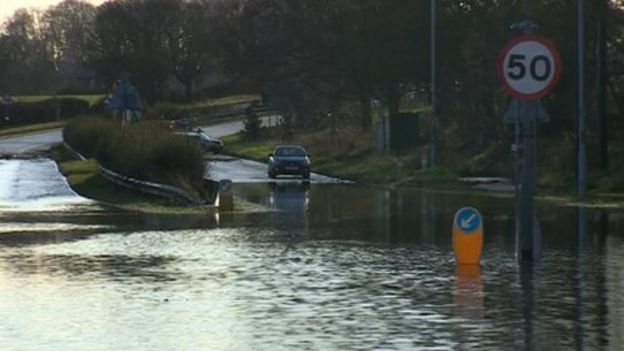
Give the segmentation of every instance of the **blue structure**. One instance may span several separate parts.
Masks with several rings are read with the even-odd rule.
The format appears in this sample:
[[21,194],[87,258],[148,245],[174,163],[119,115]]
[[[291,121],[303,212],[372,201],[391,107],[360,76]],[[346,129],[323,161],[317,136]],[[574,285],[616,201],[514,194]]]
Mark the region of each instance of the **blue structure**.
[[107,105],[110,110],[116,110],[121,111],[122,117],[123,118],[122,123],[124,125],[138,121],[140,118],[140,113],[143,109],[143,105],[139,96],[137,89],[130,83],[125,75],[120,79],[118,81],[115,90]]

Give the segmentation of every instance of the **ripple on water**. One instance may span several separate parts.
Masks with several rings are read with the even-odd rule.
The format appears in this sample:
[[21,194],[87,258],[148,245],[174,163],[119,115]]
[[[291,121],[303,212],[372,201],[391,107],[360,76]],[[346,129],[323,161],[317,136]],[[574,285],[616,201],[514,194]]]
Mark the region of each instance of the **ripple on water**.
[[[0,296],[0,305],[6,306],[0,331],[0,347],[8,334],[7,327],[33,331],[11,340],[13,346],[23,346],[35,340],[54,346],[73,348],[97,344],[105,348],[121,348],[130,345],[143,349],[257,349],[261,350],[316,349],[441,349],[517,349],[528,345],[557,349],[568,348],[580,342],[590,345],[598,345],[611,337],[608,320],[624,316],[621,296],[608,291],[620,286],[621,261],[587,253],[583,266],[578,266],[578,257],[566,251],[547,251],[541,264],[531,272],[518,268],[512,255],[499,254],[487,259],[481,270],[464,272],[453,267],[451,252],[443,248],[417,246],[403,247],[353,242],[307,241],[293,243],[281,232],[252,229],[217,229],[130,233],[111,233],[92,236],[84,240],[24,249],[0,249]],[[52,335],[65,335],[64,344]],[[602,308],[609,312],[595,313]]]

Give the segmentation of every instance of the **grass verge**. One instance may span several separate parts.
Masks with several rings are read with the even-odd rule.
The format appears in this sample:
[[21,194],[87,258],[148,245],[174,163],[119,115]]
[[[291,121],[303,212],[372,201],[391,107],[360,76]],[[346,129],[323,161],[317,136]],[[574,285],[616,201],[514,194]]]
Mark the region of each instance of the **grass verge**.
[[65,121],[55,121],[53,122],[40,123],[34,124],[8,128],[4,129],[0,129],[0,136],[6,136],[22,134],[52,129],[59,128],[65,125]]
[[[421,170],[416,170],[419,160],[413,156],[397,157],[390,155],[378,155],[371,147],[367,136],[362,134],[359,130],[342,130],[339,137],[331,137],[331,130],[323,130],[310,133],[300,134],[293,140],[287,143],[301,144],[310,153],[313,171],[364,184],[394,187],[403,187],[448,190],[470,190],[471,188],[459,180],[457,175],[447,170],[440,168]],[[264,162],[275,145],[285,143],[281,139],[265,129],[262,137],[257,140],[249,140],[241,133],[229,136],[223,138],[227,153]]]
[[[223,138],[227,153],[264,162],[276,144],[291,143],[304,145],[311,155],[313,171],[369,185],[387,186],[393,188],[409,188],[463,194],[513,197],[513,193],[503,193],[475,188],[459,179],[459,174],[441,167],[428,169],[420,169],[417,155],[422,154],[422,150],[410,150],[402,157],[377,154],[371,146],[371,142],[358,131],[342,130],[337,137],[332,137],[329,130],[324,130],[299,134],[292,140],[285,142],[271,131],[264,129],[263,134],[258,140],[248,140],[240,133]],[[589,208],[624,208],[624,194],[606,193],[600,190],[590,192],[584,200],[576,196],[573,189],[559,186],[555,187],[541,186],[537,200],[552,203],[561,206],[577,206]]]
[[72,189],[82,196],[112,206],[128,210],[146,213],[171,214],[204,214],[212,209],[209,207],[191,207],[183,206],[170,202],[165,199],[136,191],[119,186],[107,180],[99,174],[98,170],[99,164],[93,159],[89,159],[84,161],[76,160],[73,157],[61,144],[52,148],[51,153],[53,158],[57,163],[61,172],[66,178]]
[[51,95],[30,95],[16,96],[12,98],[17,102],[26,103],[36,103],[54,99],[55,98],[60,99],[65,98],[69,98],[82,100],[87,102],[92,106],[98,103],[105,98],[105,95],[99,94],[92,95],[59,95],[55,96]]

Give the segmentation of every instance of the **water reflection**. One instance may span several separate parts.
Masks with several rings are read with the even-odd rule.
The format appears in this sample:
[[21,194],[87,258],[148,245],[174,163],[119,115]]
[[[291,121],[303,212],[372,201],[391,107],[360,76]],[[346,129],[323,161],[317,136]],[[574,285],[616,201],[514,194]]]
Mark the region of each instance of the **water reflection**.
[[[390,349],[436,348],[451,349],[557,349],[609,347],[616,349],[618,318],[624,317],[624,302],[617,292],[623,272],[620,258],[587,252],[581,266],[574,252],[547,249],[540,265],[517,266],[513,253],[488,252],[488,259],[482,267],[454,267],[451,250],[419,245],[401,246],[360,242],[303,240],[293,246],[288,240],[288,232],[274,229],[233,228],[166,232],[111,233],[92,236],[79,241],[0,251],[0,311],[4,326],[15,326],[28,320],[29,328],[40,331],[27,340],[9,336],[7,329],[0,328],[0,346],[22,346],[41,341],[50,347],[79,348],[95,340],[111,348],[133,345],[142,349],[165,349],[174,344],[186,349],[201,345],[203,349],[351,349],[375,347]],[[47,337],[63,330],[69,337],[57,345]],[[46,315],[52,311],[58,320],[72,320],[71,324],[52,325]],[[185,333],[155,333],[156,328],[177,330],[184,320]],[[622,255],[624,243],[620,241],[611,247]],[[110,330],[133,332],[116,334],[115,340],[110,340]],[[17,294],[30,303],[18,302]],[[19,314],[11,305],[19,304]],[[89,340],[79,337],[88,332]]]
[[479,265],[458,265],[455,270],[454,303],[457,309],[456,315],[469,320],[477,320],[484,317],[484,289],[481,268]]
[[269,197],[269,204],[271,208],[290,213],[303,213],[309,211],[309,204],[310,200],[309,196],[310,182],[281,182],[283,183],[270,182],[268,185],[270,190]]
[[65,279],[90,280],[116,280],[128,282],[132,279],[139,280],[143,284],[150,284],[156,282],[172,282],[179,278],[179,273],[160,270],[158,268],[172,263],[175,258],[149,255],[143,256],[113,255],[104,254],[91,256],[55,254],[33,255],[23,253],[14,255],[7,255],[2,257],[9,272],[22,275],[40,275],[54,277],[61,277]]
[[[85,216],[28,214],[2,216],[2,220],[17,227],[32,220],[40,227],[57,222],[57,229],[23,233],[13,231],[0,235],[0,349],[30,349],[33,344],[44,349],[88,349],[94,344],[106,349],[246,349],[269,350],[316,349],[606,349],[618,350],[624,341],[624,298],[621,293],[624,276],[624,216],[618,212],[610,212],[538,206],[541,248],[540,260],[529,263],[517,261],[512,200],[411,191],[393,191],[354,186],[293,184],[244,184],[235,186],[236,196],[272,209],[252,214],[233,214],[227,225],[211,216],[145,216],[134,213],[95,211]],[[450,232],[455,210],[467,205],[479,208],[484,215],[485,241],[482,267],[455,267]]]

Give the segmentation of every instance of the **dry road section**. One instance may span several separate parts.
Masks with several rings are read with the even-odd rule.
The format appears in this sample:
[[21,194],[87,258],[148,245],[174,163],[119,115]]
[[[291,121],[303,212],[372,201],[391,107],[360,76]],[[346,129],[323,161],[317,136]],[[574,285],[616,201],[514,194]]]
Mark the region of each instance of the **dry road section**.
[[[209,161],[206,176],[215,180],[229,179],[236,183],[254,183],[269,182],[266,164],[259,162],[229,157],[225,157]],[[0,158],[29,158],[57,143],[62,142],[62,130],[57,128],[52,130],[0,138]],[[236,121],[201,127],[208,134],[218,138],[237,133],[243,129],[243,122]],[[312,173],[310,181],[314,183],[341,183],[345,181]],[[273,182],[288,182],[299,181],[299,178],[285,178],[276,180],[269,180]],[[262,122],[266,125],[272,122],[270,118],[264,118]],[[225,148],[227,153],[227,144]]]

